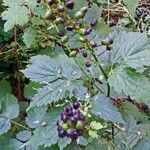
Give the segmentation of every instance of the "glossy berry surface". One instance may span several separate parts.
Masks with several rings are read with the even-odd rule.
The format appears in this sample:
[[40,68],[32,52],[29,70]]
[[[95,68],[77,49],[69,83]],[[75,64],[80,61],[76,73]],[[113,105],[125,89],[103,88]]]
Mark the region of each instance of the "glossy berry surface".
[[73,9],[74,7],[74,1],[72,0],[68,0],[66,3],[66,7],[69,9]]
[[73,31],[74,27],[71,25],[69,25],[65,28],[69,31]]
[[88,55],[89,54],[85,51],[82,52],[83,57],[85,57],[85,59]]
[[63,29],[59,31],[58,34],[60,37],[64,36],[65,34],[65,30]]
[[73,105],[74,110],[75,109],[78,109],[80,107],[80,103],[79,102],[75,102]]
[[91,27],[95,27],[97,24],[98,20],[96,19],[91,20],[91,24],[90,22]]

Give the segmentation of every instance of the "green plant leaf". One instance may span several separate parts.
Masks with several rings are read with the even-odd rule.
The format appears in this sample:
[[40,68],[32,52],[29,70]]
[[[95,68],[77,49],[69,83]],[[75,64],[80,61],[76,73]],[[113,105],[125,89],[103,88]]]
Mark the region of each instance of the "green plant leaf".
[[22,26],[28,22],[29,18],[28,13],[29,15],[29,9],[28,11],[27,7],[24,6],[24,0],[17,0],[13,1],[9,0],[4,0],[3,3],[4,1],[4,6],[8,6],[8,7],[2,14],[2,19],[7,21],[5,22],[4,27],[4,31],[6,32],[12,29],[14,29],[12,28],[16,25],[18,25]]
[[25,142],[30,138],[32,133],[30,131],[26,130],[19,132],[16,136],[19,141]]
[[122,32],[117,35],[118,36],[114,39],[113,48],[114,49],[112,52],[112,60],[113,64],[118,63],[119,65],[124,64],[128,65],[128,66],[133,68],[140,72],[143,72],[145,68],[143,67],[146,66],[150,66],[150,41],[147,36],[147,35],[143,33],[133,32]]
[[123,127],[125,131],[123,131],[116,129],[115,132],[115,140],[117,144],[117,147],[122,150],[131,149],[133,149],[135,145],[137,145],[140,140],[141,139],[143,135],[142,135],[143,133],[141,131],[140,126],[138,126],[136,120],[135,120],[131,117],[127,116],[125,122],[126,120],[126,125],[123,126]]
[[1,141],[0,142],[0,148],[3,150],[24,150],[24,148],[20,148],[20,147],[22,143],[20,142],[15,139],[5,139]]
[[24,32],[23,37],[22,37],[25,44],[26,44],[27,48],[30,48],[35,41],[37,33],[35,28],[31,27],[27,27],[29,28],[26,28]]
[[44,125],[38,126],[34,131],[32,136],[27,142],[22,145],[22,147],[30,145],[41,146],[39,145],[44,145],[44,147],[50,147],[58,142],[59,138],[58,136],[57,125],[57,121],[58,121],[60,117],[60,113],[62,110],[62,108],[60,107],[56,107],[50,110],[49,111],[45,116],[44,121],[47,123]]
[[79,80],[81,76],[81,73],[79,69],[73,60],[64,55],[61,55],[55,59],[53,59],[47,56],[40,56],[32,57],[32,59],[30,61],[31,65],[28,65],[26,69],[22,71],[25,75],[25,76],[29,78],[33,81],[46,84],[43,88],[39,89],[37,94],[33,97],[33,100],[29,108],[36,106],[39,106],[46,105],[49,103],[55,102],[64,97],[67,92],[70,94],[68,95],[72,95],[73,91],[77,86],[81,84],[81,81]]
[[11,94],[11,87],[9,83],[5,80],[1,80],[0,83],[0,99],[7,94]]
[[61,150],[63,150],[67,145],[71,143],[71,139],[67,137],[63,137],[65,138],[59,138],[58,141],[58,145],[60,149]]
[[35,107],[33,108],[32,108],[29,110],[27,112],[26,122],[29,127],[32,128],[37,128],[37,127],[42,125],[43,117],[44,119],[47,109],[46,107]]
[[143,150],[141,149],[145,150],[149,150],[150,146],[150,139],[148,137],[144,137],[136,146],[134,149],[135,150]]
[[108,81],[111,87],[113,87],[116,92],[121,94],[122,92],[125,96],[129,96],[133,99],[139,102],[143,102],[147,103],[148,106],[149,104],[150,86],[150,80],[141,74],[135,72],[135,70],[129,68],[125,69],[121,68],[116,68],[116,69],[109,78]]
[[125,123],[121,116],[121,115],[117,109],[112,103],[111,99],[105,96],[96,96],[93,102],[91,113],[92,113],[97,116],[98,116],[103,119],[108,121],[120,123],[124,124]]
[[11,126],[11,119],[17,118],[19,114],[19,104],[17,103],[17,99],[12,95],[7,94],[7,95],[0,100],[1,102],[0,118],[0,134],[6,133],[10,128]]
[[123,0],[123,1],[127,8],[130,14],[134,17],[136,8],[138,6],[139,2],[138,0],[131,0],[133,1],[129,0]]

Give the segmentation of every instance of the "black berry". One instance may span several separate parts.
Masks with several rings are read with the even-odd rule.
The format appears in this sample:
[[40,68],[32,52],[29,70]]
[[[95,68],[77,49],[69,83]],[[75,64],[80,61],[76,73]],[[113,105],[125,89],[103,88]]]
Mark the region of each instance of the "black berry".
[[73,31],[74,27],[71,25],[69,25],[65,28],[69,31]]
[[109,45],[113,43],[113,39],[110,37],[106,37],[105,39],[101,41],[101,44],[104,45]]
[[89,35],[92,31],[92,28],[89,28],[85,30],[85,35]]
[[60,12],[64,12],[65,9],[63,5],[59,5],[57,9],[59,13]]
[[90,27],[95,27],[98,21],[97,19],[93,19],[90,24],[92,26]]
[[75,110],[79,108],[80,107],[80,103],[79,102],[75,102],[73,105],[73,107]]
[[88,61],[86,64],[86,67],[91,67],[92,63],[91,65],[91,62]]
[[83,57],[85,57],[85,59],[88,55],[89,54],[85,51],[82,52]]
[[66,3],[66,7],[69,9],[73,9],[74,7],[74,1],[72,0],[68,0]]
[[37,3],[41,3],[41,0],[37,0]]
[[62,37],[65,35],[65,30],[63,29],[59,31],[58,34],[61,38]]
[[63,137],[62,138],[66,136],[67,134],[67,132],[62,129],[58,131],[58,132],[59,137]]

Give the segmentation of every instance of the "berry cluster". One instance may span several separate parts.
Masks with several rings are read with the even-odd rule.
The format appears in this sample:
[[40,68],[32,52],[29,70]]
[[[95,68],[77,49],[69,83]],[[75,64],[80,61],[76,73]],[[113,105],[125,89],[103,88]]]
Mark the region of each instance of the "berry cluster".
[[78,137],[82,135],[85,128],[86,123],[85,118],[85,117],[81,112],[80,104],[79,102],[75,102],[72,107],[71,105],[65,107],[63,112],[61,114],[61,118],[57,123],[58,128],[56,129],[58,129],[58,133],[59,137],[63,138],[64,137],[66,136],[72,139],[72,140],[76,140]]

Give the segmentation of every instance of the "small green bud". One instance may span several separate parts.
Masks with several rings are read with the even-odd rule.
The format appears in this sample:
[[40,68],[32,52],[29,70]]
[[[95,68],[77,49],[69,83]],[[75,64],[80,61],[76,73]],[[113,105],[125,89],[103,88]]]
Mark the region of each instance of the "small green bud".
[[78,30],[79,34],[84,35],[86,31],[86,29],[82,28],[81,28]]
[[65,122],[62,126],[62,127],[65,131],[68,130],[68,124],[66,123]]
[[64,35],[66,36],[62,37],[61,42],[63,43],[67,43],[69,39],[68,36]]
[[49,10],[48,9],[44,16],[45,19],[49,18],[51,15],[51,11]]
[[75,19],[79,19],[84,17],[84,15],[81,11],[77,11],[74,16]]
[[85,15],[88,9],[88,7],[83,7],[79,10]]
[[75,128],[79,130],[84,128],[83,122],[79,120],[78,120]]
[[77,54],[77,52],[75,51],[71,51],[73,52],[70,52],[69,56],[71,57],[75,57]]

